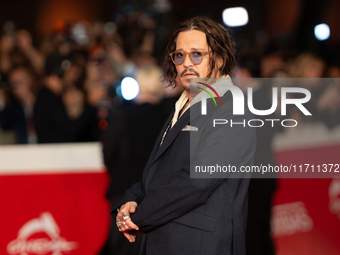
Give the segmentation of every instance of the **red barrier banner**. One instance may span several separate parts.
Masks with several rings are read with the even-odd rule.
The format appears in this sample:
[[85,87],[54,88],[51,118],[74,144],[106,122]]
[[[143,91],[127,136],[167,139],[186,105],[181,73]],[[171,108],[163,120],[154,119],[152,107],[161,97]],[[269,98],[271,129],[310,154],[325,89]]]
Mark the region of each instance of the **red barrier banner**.
[[42,145],[14,146],[0,146],[0,200],[2,204],[2,209],[0,213],[0,254],[17,255],[36,255],[97,254],[103,246],[108,234],[110,222],[109,205],[105,197],[109,178],[101,161],[101,149],[98,143],[86,143],[82,144]]
[[[334,171],[334,178],[314,178],[312,172],[304,178],[278,178],[278,189],[274,201],[274,206],[272,210],[272,233],[278,255],[318,255],[323,254],[332,255],[336,255],[340,254],[340,245],[339,241],[340,231],[340,177],[338,173]],[[325,127],[313,125],[308,125],[282,135],[276,150],[276,156],[277,164],[303,166],[305,173],[307,163],[309,166],[308,172],[312,170],[311,166],[314,166],[316,171],[318,165],[327,164],[340,164],[340,148],[339,129],[328,131]]]

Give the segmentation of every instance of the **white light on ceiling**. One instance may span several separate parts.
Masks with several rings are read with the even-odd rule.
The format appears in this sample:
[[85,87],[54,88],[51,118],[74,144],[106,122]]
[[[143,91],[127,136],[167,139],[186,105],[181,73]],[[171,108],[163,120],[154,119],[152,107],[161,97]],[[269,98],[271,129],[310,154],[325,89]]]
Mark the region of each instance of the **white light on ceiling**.
[[134,78],[130,77],[126,77],[122,80],[121,85],[121,91],[122,95],[125,100],[131,100],[135,98],[138,95],[139,91],[139,87],[138,83]]
[[223,11],[222,15],[223,21],[227,26],[232,27],[244,26],[245,25],[248,23],[248,13],[246,9],[242,7],[234,7],[232,8],[228,8]]
[[314,34],[317,40],[322,41],[327,40],[329,38],[330,34],[330,29],[328,25],[324,23],[317,25],[314,28]]

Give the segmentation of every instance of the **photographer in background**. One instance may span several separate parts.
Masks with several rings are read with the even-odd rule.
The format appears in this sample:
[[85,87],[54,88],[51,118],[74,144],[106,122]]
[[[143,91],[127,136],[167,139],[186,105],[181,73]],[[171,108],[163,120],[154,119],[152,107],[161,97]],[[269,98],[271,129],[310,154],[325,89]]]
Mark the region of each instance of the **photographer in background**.
[[[15,137],[14,139],[6,140],[6,143],[36,143],[36,139],[35,130],[33,122],[33,108],[35,103],[36,91],[36,77],[29,66],[17,66],[8,71],[8,82],[7,89],[3,89],[2,94],[2,105],[0,111],[0,126],[4,131],[14,131]],[[10,132],[6,135],[12,136]]]
[[97,127],[98,122],[95,108],[89,105],[86,101],[86,93],[84,89],[84,71],[74,63],[73,55],[61,55],[57,53],[50,55],[47,59],[45,66],[45,76],[43,80],[43,87],[40,91],[37,98],[34,110],[34,120],[37,132],[38,139],[38,143],[82,142],[95,141],[99,141],[99,131]]
[[14,66],[21,65],[27,65],[32,66],[33,70],[36,74],[41,75],[43,71],[44,63],[45,60],[43,54],[34,47],[31,34],[26,30],[16,30],[14,22],[6,22],[3,28],[3,34],[0,39],[0,73],[4,74],[8,73]]
[[[7,113],[10,113],[8,106],[7,106],[10,99],[9,96],[9,87],[8,83],[5,82],[1,76],[0,85],[0,144],[11,144],[16,143],[18,139],[17,139],[15,130],[12,125],[9,124],[6,116],[11,116]],[[23,120],[23,111],[20,110],[20,108],[16,108],[18,113],[22,118],[19,119]]]

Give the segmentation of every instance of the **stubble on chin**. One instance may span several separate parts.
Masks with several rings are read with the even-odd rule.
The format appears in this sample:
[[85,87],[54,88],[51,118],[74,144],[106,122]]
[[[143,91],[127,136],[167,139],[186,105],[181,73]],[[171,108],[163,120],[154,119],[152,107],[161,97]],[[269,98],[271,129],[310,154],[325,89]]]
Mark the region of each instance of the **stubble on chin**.
[[185,81],[183,85],[183,87],[185,91],[190,92],[190,79],[185,79]]

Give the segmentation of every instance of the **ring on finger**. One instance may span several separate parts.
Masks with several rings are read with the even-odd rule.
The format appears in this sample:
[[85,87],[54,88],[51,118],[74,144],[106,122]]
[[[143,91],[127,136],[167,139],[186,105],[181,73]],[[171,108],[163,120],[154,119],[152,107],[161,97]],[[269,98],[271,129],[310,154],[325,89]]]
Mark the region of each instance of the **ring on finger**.
[[124,215],[126,214],[122,213],[122,216],[125,221],[127,219],[131,217],[128,215]]

